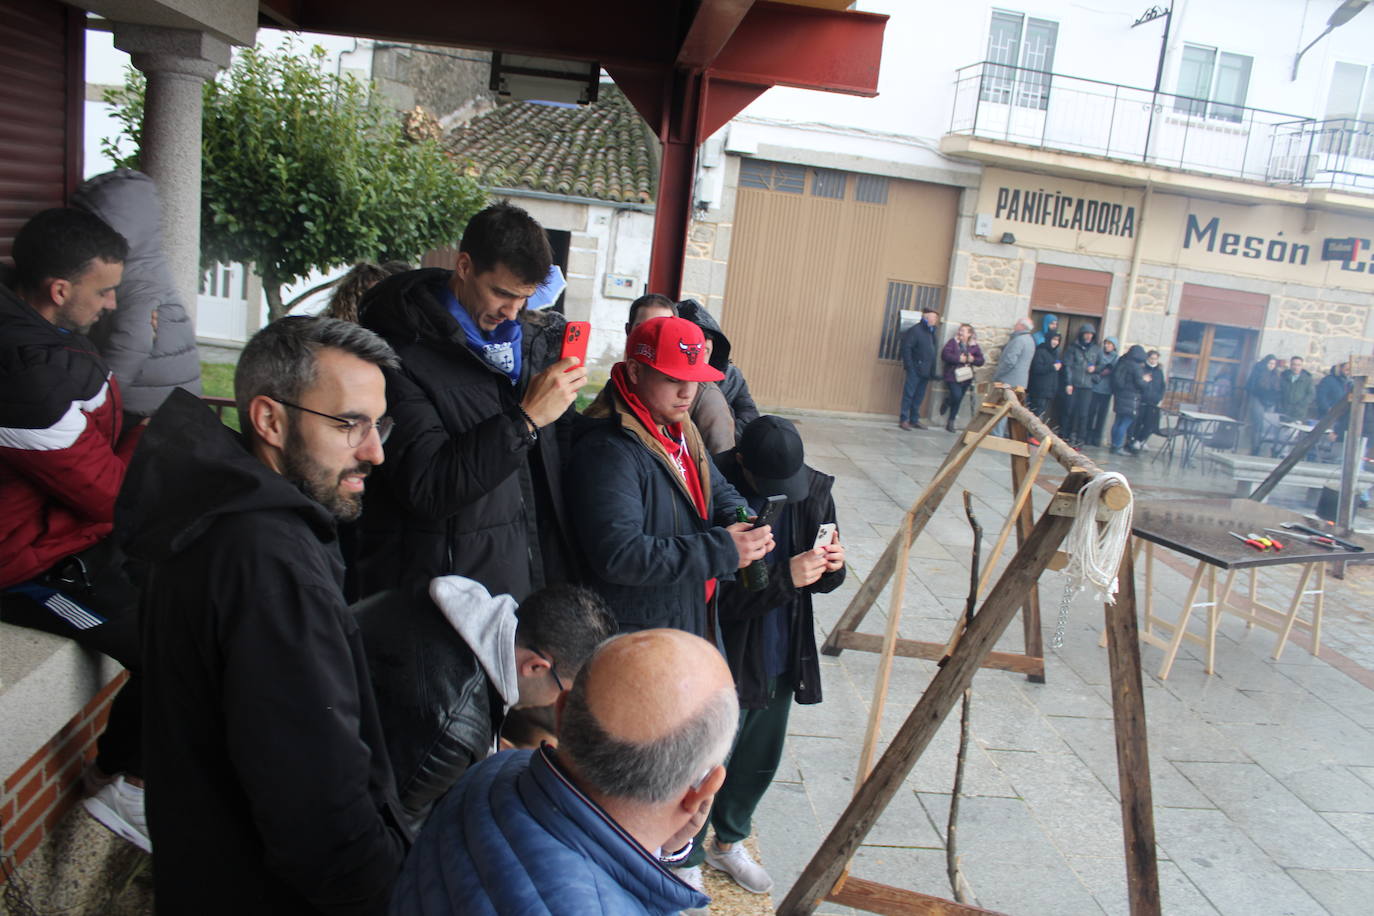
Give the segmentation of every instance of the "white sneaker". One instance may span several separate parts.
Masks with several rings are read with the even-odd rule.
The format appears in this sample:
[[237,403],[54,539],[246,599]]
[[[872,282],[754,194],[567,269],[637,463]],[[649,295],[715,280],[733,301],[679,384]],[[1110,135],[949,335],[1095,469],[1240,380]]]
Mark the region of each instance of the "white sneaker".
[[143,789],[128,782],[123,775],[118,775],[91,795],[83,800],[83,806],[92,817],[120,837],[132,843],[148,853],[152,853],[152,846],[147,827]]
[[[699,866],[674,869],[674,875],[702,894],[706,894],[704,879]],[[709,906],[700,908],[689,908],[681,911],[681,916],[705,916],[711,912]]]
[[707,844],[705,852],[706,862],[715,868],[726,873],[741,887],[747,891],[756,894],[764,894],[772,889],[774,882],[762,866],[755,862],[750,856],[743,843],[739,842],[732,845],[728,851],[722,851],[713,843]]

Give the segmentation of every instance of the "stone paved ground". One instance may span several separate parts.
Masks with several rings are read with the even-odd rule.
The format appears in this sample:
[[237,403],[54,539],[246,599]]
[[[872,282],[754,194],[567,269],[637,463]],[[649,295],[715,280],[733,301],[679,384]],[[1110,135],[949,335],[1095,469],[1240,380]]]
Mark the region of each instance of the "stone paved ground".
[[[1374,895],[1374,694],[1374,627],[1370,612],[1374,567],[1350,567],[1346,581],[1329,580],[1323,660],[1292,644],[1277,663],[1270,658],[1275,636],[1229,616],[1220,629],[1216,676],[1205,676],[1197,651],[1185,645],[1168,681],[1156,680],[1161,651],[1142,646],[1162,896],[1168,914],[1368,914]],[[1100,605],[1081,598],[1072,604],[1063,648],[1047,655],[1047,684],[1035,685],[1021,676],[985,669],[974,680],[973,733],[958,835],[965,872],[981,905],[1018,915],[1127,913],[1110,700]],[[785,761],[755,820],[762,857],[777,881],[774,901],[784,896],[851,796],[877,665],[877,655],[851,651],[823,661],[824,704],[794,709]],[[818,627],[828,633],[954,439],[943,431],[902,432],[890,421],[798,415],[810,463],[838,477],[835,493],[853,572],[845,588],[817,602]],[[951,716],[855,857],[854,875],[948,897],[943,844],[957,738],[957,716]],[[905,637],[944,641],[965,600],[971,539],[956,490],[914,546],[900,632]],[[1005,456],[981,454],[958,482],[973,492],[988,551],[1012,500]],[[1155,465],[1142,456],[1120,462],[1141,497],[1229,494],[1229,479]],[[882,738],[890,738],[933,675],[932,662],[895,660]],[[1178,568],[1156,573],[1157,604],[1177,608],[1188,583]],[[1053,630],[1063,578],[1051,571],[1040,583],[1047,639]],[[1021,650],[1020,625],[1015,621],[998,648]],[[862,629],[882,632],[886,594]],[[1294,570],[1278,570],[1270,582],[1294,581]],[[1047,497],[1036,493],[1037,513]]]

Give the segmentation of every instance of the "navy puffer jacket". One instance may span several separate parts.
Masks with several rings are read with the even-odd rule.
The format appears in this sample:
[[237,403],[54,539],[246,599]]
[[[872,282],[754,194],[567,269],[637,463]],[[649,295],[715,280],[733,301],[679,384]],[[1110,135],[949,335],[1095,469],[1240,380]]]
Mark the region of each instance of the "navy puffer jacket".
[[671,914],[708,905],[709,899],[674,876],[563,776],[553,763],[550,751],[508,750],[471,768],[438,805],[412,851],[392,894],[390,912],[395,916],[428,916],[522,914],[561,916]]

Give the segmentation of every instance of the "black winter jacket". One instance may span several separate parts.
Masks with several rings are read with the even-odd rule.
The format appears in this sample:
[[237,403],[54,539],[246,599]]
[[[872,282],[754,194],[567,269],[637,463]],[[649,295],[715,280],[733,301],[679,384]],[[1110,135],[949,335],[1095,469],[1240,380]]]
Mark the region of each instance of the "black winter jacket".
[[569,511],[583,552],[586,583],[604,598],[623,632],[662,627],[681,629],[719,643],[719,628],[704,598],[707,579],[732,577],[738,567],[738,552],[726,527],[736,521],[736,508],[745,504],[704,451],[700,437],[688,419],[683,425],[689,449],[696,461],[693,470],[702,475],[711,519],[701,518],[680,475],[632,415],[624,414],[613,383],[608,383],[580,422],[568,474]]
[[1060,356],[1047,340],[1036,348],[1030,367],[1027,388],[1027,395],[1032,398],[1053,398],[1059,390],[1062,371],[1055,366],[1056,362],[1061,362]]
[[[1087,391],[1091,389],[1096,378],[1096,369],[1101,359],[1101,351],[1096,341],[1084,342],[1082,335],[1085,330],[1093,330],[1092,325],[1085,325],[1073,341],[1066,349],[1063,357],[1064,371],[1064,385],[1075,387],[1075,394],[1080,389]],[[1088,373],[1088,366],[1094,366],[1094,372]]]
[[1139,345],[1133,345],[1115,365],[1112,375],[1115,413],[1122,416],[1136,416],[1146,384],[1143,379],[1146,356],[1144,348]]
[[451,271],[429,268],[395,275],[370,290],[361,304],[360,322],[389,342],[403,362],[400,370],[386,370],[388,410],[396,425],[386,445],[386,461],[376,469],[368,485],[359,530],[358,578],[361,596],[453,573],[479,581],[493,594],[510,594],[519,601],[546,583],[574,578],[566,566],[569,548],[562,508],[562,469],[571,413],[530,442],[518,406],[530,377],[557,360],[563,317],[554,313],[523,311],[522,372],[518,386],[478,358],[467,346],[463,332],[443,302]]
[[144,720],[148,822],[159,860],[154,878],[158,912],[210,914],[382,914],[408,846],[358,628],[344,603],[334,523],[327,511],[261,462],[191,394],[176,389],[155,415],[130,466],[116,510],[116,529],[129,555],[150,564],[142,614],[145,689]]
[[942,365],[939,358],[940,348],[937,337],[938,331],[920,320],[901,334],[899,341],[899,350],[904,369],[909,374],[914,373],[918,378],[939,379],[942,374]]
[[[812,595],[832,592],[845,581],[846,568],[824,574],[814,584],[798,590],[791,582],[789,559],[812,547],[820,524],[837,521],[831,490],[835,479],[807,466],[809,494],[803,502],[789,504],[786,531],[774,529],[776,547],[769,568],[768,586],[758,591],[750,591],[737,581],[722,584],[720,596],[720,616],[727,658],[743,708],[765,708],[768,703],[762,632],[763,619],[774,608],[787,606],[791,613],[788,682],[799,705],[821,703],[822,693],[812,600]],[[724,475],[741,493],[749,490],[733,449],[715,458]]]
[[432,806],[472,764],[488,756],[504,715],[504,705],[476,655],[427,595],[428,582],[418,582],[405,589],[394,589],[371,596],[352,607],[362,632],[387,748],[396,775],[398,796],[409,819],[426,818]]

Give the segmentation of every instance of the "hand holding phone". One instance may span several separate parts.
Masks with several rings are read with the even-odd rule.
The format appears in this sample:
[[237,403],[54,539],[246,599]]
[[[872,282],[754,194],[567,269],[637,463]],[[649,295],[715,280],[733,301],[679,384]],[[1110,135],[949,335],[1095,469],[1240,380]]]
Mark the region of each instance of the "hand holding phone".
[[830,545],[833,539],[838,526],[834,523],[823,523],[818,528],[817,534],[813,544],[813,550],[826,547]]
[[563,336],[559,359],[575,358],[577,362],[573,368],[584,366],[588,347],[590,332],[590,323],[583,321],[571,321],[566,324]]

